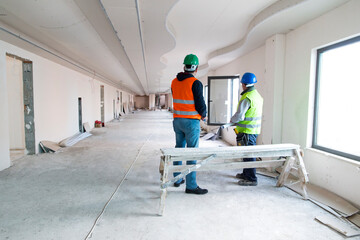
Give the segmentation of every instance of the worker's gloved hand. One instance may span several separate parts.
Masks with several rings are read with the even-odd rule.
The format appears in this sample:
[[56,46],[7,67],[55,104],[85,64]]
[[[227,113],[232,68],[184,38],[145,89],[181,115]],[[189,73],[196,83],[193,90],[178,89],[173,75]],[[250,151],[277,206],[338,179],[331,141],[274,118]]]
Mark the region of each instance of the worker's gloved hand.
[[222,129],[227,128],[234,125],[233,123],[228,123],[221,126]]

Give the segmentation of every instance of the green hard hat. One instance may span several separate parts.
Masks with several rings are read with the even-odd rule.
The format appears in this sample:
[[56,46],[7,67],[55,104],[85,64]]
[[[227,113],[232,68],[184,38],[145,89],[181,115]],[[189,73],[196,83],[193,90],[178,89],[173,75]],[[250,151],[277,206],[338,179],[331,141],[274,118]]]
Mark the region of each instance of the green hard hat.
[[183,64],[186,65],[194,65],[198,66],[199,65],[199,61],[197,56],[193,54],[188,54],[185,58]]

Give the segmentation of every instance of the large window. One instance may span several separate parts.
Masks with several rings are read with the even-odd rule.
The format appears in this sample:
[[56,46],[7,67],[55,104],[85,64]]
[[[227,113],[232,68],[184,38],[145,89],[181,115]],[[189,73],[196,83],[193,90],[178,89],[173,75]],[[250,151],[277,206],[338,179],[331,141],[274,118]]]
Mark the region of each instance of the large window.
[[360,160],[360,36],[317,50],[316,90],[315,95],[313,146],[315,148],[352,159]]
[[229,123],[230,119],[237,109],[237,105],[239,100],[239,89],[240,83],[239,76],[217,76],[215,77],[208,77],[208,113],[208,125],[221,125]]

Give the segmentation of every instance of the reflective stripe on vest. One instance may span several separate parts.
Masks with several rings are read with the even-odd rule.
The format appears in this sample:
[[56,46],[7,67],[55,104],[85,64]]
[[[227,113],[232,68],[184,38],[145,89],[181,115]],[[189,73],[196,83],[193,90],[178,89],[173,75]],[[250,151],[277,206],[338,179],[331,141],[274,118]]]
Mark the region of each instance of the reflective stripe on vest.
[[174,110],[174,113],[180,115],[195,115],[199,113],[196,111],[192,112],[184,111],[180,111]]
[[241,127],[242,128],[260,128],[261,126],[261,124],[254,125],[242,124],[241,124],[238,123],[234,125]]
[[173,102],[176,103],[190,104],[194,104],[195,103],[194,100],[184,100],[174,99]]
[[201,117],[195,108],[195,103],[192,88],[193,83],[197,80],[195,77],[191,77],[180,81],[176,78],[172,81],[171,87],[173,96],[173,106],[174,112],[173,117],[176,118],[182,118],[201,119]]
[[263,103],[263,99],[256,89],[253,90],[242,95],[241,99],[240,99],[239,103],[246,98],[248,99],[250,103],[250,107],[246,113],[245,114],[245,119],[235,124],[236,126],[237,131],[241,133],[254,134],[260,134],[261,128],[262,111]]

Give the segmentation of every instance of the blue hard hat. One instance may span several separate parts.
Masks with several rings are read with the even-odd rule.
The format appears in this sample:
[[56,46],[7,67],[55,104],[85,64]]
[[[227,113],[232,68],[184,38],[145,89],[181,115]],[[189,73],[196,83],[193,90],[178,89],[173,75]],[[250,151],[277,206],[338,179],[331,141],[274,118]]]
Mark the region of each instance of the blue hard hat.
[[246,72],[248,73],[246,73],[242,76],[241,83],[245,84],[245,85],[249,84],[253,84],[257,82],[256,76],[252,73]]

